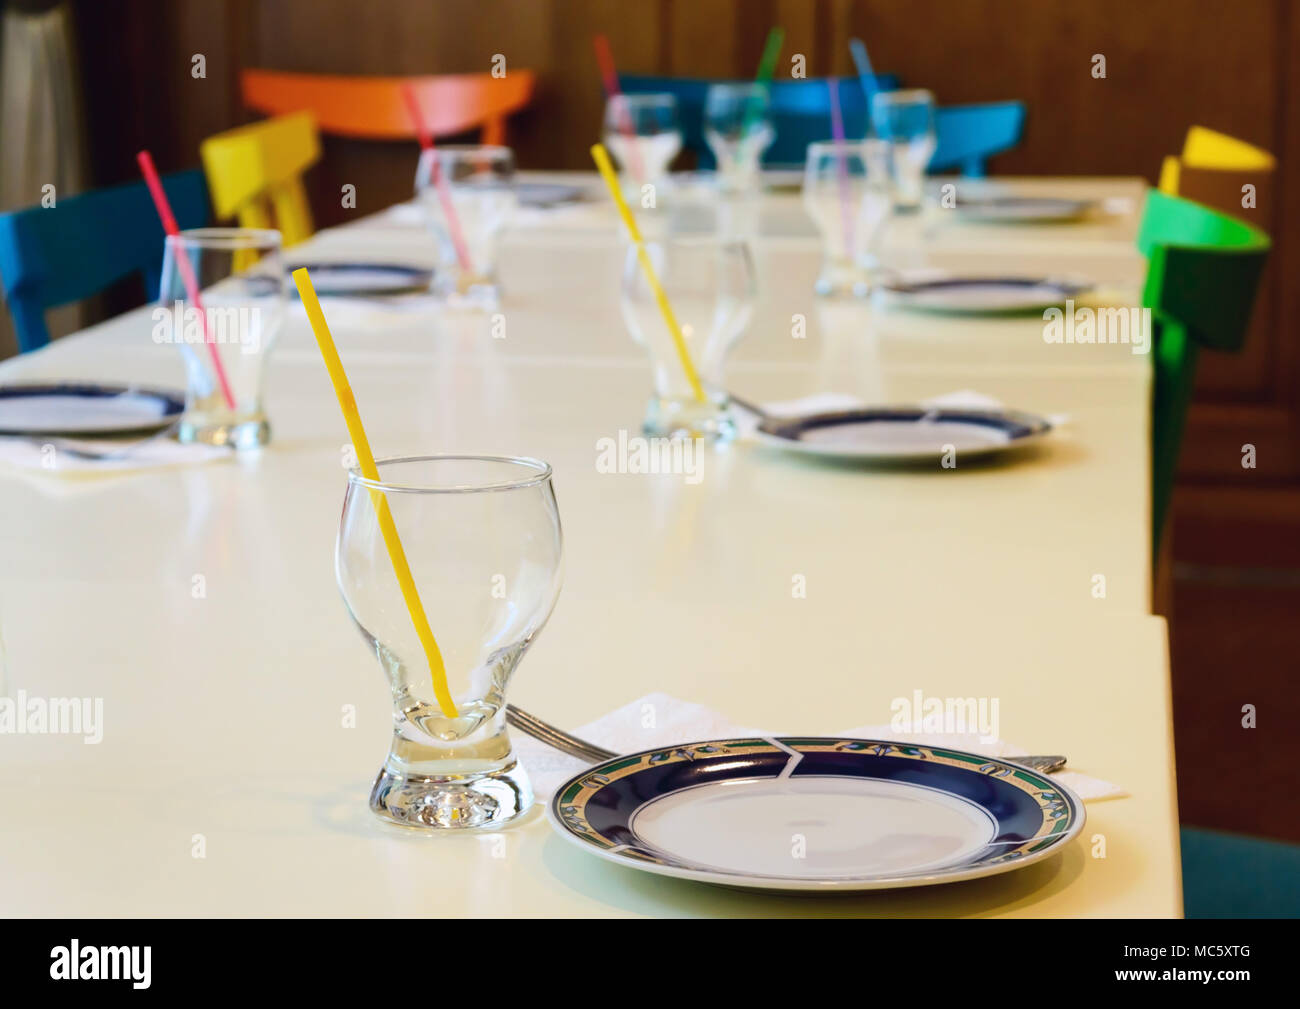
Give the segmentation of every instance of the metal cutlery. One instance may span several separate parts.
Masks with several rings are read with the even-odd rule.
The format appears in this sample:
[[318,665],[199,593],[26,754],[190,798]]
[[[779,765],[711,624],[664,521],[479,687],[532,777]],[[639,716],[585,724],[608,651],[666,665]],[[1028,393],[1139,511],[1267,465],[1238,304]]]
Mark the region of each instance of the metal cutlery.
[[[592,763],[599,763],[620,755],[564,731],[512,704],[506,704],[507,722],[513,727],[556,749]],[[1065,767],[1067,758],[1062,755],[1027,755],[1008,758],[1011,762],[1030,767],[1043,773],[1052,773]]]
[[66,438],[54,437],[26,436],[25,440],[40,447],[51,445],[57,451],[80,460],[96,462],[114,461],[128,457],[142,448],[171,436],[179,428],[180,420],[178,419],[161,430],[145,438],[137,440],[125,445],[116,444],[104,451],[95,450],[71,443]]

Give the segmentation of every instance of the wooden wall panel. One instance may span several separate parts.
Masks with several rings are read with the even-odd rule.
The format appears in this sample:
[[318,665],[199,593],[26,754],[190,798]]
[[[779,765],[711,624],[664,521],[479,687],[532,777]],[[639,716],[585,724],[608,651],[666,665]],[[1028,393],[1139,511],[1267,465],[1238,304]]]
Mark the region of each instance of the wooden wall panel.
[[666,71],[676,76],[733,77],[742,65],[738,44],[739,22],[742,18],[737,0],[681,0],[670,4],[669,64]]

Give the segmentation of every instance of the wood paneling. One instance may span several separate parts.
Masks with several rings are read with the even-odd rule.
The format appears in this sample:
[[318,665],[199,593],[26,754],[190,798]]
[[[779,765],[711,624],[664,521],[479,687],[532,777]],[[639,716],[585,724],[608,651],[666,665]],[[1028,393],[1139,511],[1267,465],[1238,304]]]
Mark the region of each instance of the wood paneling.
[[[1293,801],[1297,752],[1295,727],[1300,721],[1300,694],[1295,689],[1295,657],[1300,648],[1300,572],[1245,571],[1226,574],[1219,569],[1189,570],[1176,577],[1172,661],[1174,670],[1173,705],[1180,819],[1185,823],[1300,842],[1300,804]],[[1248,703],[1258,712],[1256,728],[1243,728],[1243,708]]]

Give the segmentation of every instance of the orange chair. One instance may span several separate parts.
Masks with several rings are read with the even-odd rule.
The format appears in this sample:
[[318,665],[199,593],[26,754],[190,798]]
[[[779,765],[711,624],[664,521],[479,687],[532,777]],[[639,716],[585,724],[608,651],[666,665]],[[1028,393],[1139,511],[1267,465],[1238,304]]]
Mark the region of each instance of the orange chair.
[[246,68],[241,75],[243,101],[251,108],[274,115],[310,110],[323,133],[360,139],[415,139],[416,133],[401,92],[406,84],[414,87],[431,133],[437,138],[480,128],[482,143],[504,144],[506,116],[526,106],[534,93],[535,75],[528,70],[511,70],[501,79],[488,74],[394,77],[305,74]]

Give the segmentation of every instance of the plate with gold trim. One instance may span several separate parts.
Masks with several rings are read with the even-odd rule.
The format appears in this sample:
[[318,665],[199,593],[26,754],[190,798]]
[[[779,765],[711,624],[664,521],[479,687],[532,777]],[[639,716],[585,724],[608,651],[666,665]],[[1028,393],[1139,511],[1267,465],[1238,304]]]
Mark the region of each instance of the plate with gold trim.
[[757,737],[692,743],[616,757],[577,774],[558,789],[548,805],[549,820],[562,837],[597,856],[644,871],[727,886],[768,890],[852,891],[938,884],[1010,871],[1056,855],[1081,832],[1086,818],[1081,800],[1073,792],[1039,772],[1011,761],[952,749],[888,741],[826,737]]
[[973,198],[958,196],[955,207],[959,220],[993,224],[1038,223],[1061,223],[1078,221],[1090,216],[1099,204],[1095,200],[1040,196],[1021,196],[1007,194]]

